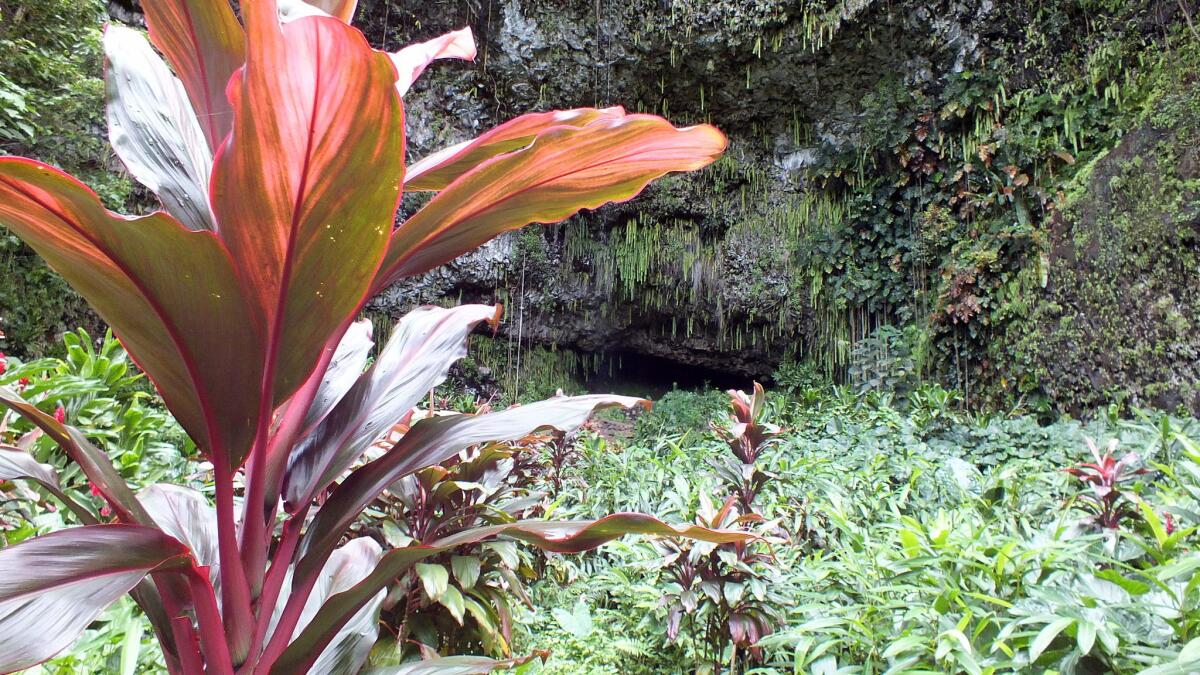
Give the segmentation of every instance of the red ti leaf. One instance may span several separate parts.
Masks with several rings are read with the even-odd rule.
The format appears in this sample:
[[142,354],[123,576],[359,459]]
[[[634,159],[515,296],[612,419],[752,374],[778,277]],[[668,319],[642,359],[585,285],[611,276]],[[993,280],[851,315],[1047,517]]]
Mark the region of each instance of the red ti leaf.
[[215,509],[201,493],[192,489],[170,484],[155,484],[142,489],[138,494],[138,499],[158,527],[187,546],[199,565],[216,569],[219,565],[218,552],[217,519]]
[[374,343],[372,336],[372,325],[370,320],[365,319],[351,325],[340,341],[327,367],[322,375],[321,382],[305,415],[301,438],[317,426],[333,409],[358,380],[364,371]]
[[191,230],[214,230],[215,226],[208,202],[208,184],[212,166],[212,153],[183,86],[138,30],[110,24],[105,32],[107,115],[111,145],[130,173],[159,197],[167,211]]
[[449,59],[474,60],[476,56],[476,48],[470,28],[463,28],[422,43],[414,44],[390,55],[396,69],[398,77],[396,85],[398,91],[402,97],[428,65],[437,59]]
[[132,525],[97,525],[64,530],[37,537],[0,550],[0,672],[10,672],[30,667],[47,659],[68,646],[101,611],[122,595],[130,591],[151,571],[190,569],[192,564],[189,550],[173,538],[154,528]]
[[26,479],[35,481],[70,509],[83,524],[94,524],[98,522],[91,512],[61,490],[57,469],[50,465],[38,463],[33,456],[23,449],[0,444],[0,481]]
[[226,96],[226,87],[231,76],[244,62],[245,38],[242,28],[227,0],[152,0],[142,4],[152,43],[166,56],[184,85],[211,149],[215,150],[224,140],[232,125],[232,111]]
[[467,354],[466,340],[475,325],[483,321],[497,319],[499,308],[485,305],[465,305],[449,309],[434,307],[420,307],[402,318],[392,336],[376,360],[311,434],[300,442],[290,456],[283,491],[285,504],[292,513],[307,505],[318,491],[339,477],[374,443],[384,436],[424,395],[443,381],[450,366]]
[[371,49],[360,32],[330,17],[308,16],[280,25],[273,0],[257,0],[244,4],[249,46],[245,65],[228,87],[235,120],[232,135],[216,154],[211,198],[220,230],[237,265],[239,277],[267,326],[268,353],[263,392],[274,392],[264,403],[273,405],[288,397],[307,379],[331,336],[344,328],[361,303],[384,249],[398,202],[403,175],[403,126],[401,101],[391,85],[396,75],[387,57]]
[[586,108],[525,114],[498,126],[474,139],[448,147],[430,155],[408,167],[405,177],[405,189],[411,191],[437,191],[444,188],[460,176],[490,158],[527,147],[542,133],[560,126],[583,127],[600,118],[620,118],[625,116],[625,111],[619,107],[602,109]]
[[[331,595],[349,590],[368,576],[378,564],[383,554],[381,546],[370,537],[359,537],[352,540],[334,551],[322,570],[316,586],[304,606],[301,617],[293,636],[297,634],[317,616],[325,602]],[[382,589],[343,626],[317,659],[311,671],[319,673],[359,673],[378,635],[379,613],[384,597]]]
[[140,218],[125,218],[104,209],[93,192],[66,174],[35,161],[18,158],[0,158],[0,223],[22,238],[74,287],[114,329],[131,355],[153,380],[169,408],[199,446],[217,461],[238,465],[253,436],[262,353],[259,322],[246,304],[227,251],[213,232],[192,232],[163,212]]
[[326,13],[341,20],[345,23],[350,24],[353,18],[357,5],[358,0],[305,0],[310,4],[320,9]]
[[604,116],[583,127],[562,126],[545,131],[529,147],[490,159],[457,179],[392,234],[384,264],[373,286],[378,291],[405,277],[425,272],[479,246],[503,232],[530,224],[559,222],[585,208],[595,208],[609,202],[628,200],[640,192],[650,181],[672,171],[696,170],[712,162],[723,153],[727,140],[716,128],[706,125],[677,129],[661,118],[648,115],[629,115],[621,117]]

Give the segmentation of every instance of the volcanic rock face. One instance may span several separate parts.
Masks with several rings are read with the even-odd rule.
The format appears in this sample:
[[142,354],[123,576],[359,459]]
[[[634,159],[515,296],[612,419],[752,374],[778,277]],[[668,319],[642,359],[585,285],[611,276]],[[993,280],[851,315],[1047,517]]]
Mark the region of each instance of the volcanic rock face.
[[677,123],[708,120],[730,135],[728,159],[704,173],[663,181],[629,204],[610,206],[561,226],[508,235],[486,249],[391,289],[373,307],[397,314],[415,302],[444,298],[509,299],[509,319],[523,311],[523,339],[589,351],[621,349],[748,375],[769,374],[784,354],[812,341],[811,310],[796,293],[795,248],[802,237],[782,231],[782,221],[805,192],[807,170],[853,147],[863,121],[862,96],[887,82],[915,90],[941,87],[940,79],[980,60],[980,35],[994,9],[991,2],[913,3],[837,2],[823,12],[801,1],[527,0],[446,3],[362,1],[358,20],[372,42],[392,48],[468,24],[475,30],[481,51],[476,64],[445,62],[432,67],[407,98],[410,148],[415,157],[474,135],[523,111],[613,105],[665,115]]

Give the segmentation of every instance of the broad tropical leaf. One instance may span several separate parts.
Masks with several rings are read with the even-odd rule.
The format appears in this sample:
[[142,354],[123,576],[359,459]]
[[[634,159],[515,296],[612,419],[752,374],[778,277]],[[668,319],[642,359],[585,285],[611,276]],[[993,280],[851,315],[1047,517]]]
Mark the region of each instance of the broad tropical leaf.
[[356,9],[358,0],[306,0],[311,4],[321,9],[328,14],[340,19],[347,24],[351,23]]
[[279,18],[281,22],[290,22],[305,17],[332,17],[332,15],[306,0],[276,0],[278,8]]
[[322,381],[306,414],[302,429],[308,433],[326,417],[333,408],[354,385],[362,375],[373,345],[371,321],[364,319],[351,325],[339,343],[322,377]]
[[157,529],[131,525],[96,525],[64,530],[37,537],[0,550],[0,645],[0,672],[11,672],[30,667],[47,659],[68,646],[101,611],[122,595],[130,591],[150,572],[187,568],[192,564],[189,549]]
[[454,308],[422,307],[411,312],[399,321],[391,338],[377,359],[316,429],[300,442],[290,458],[283,491],[286,506],[291,513],[308,503],[317,491],[337,478],[371,445],[384,436],[424,395],[443,381],[450,366],[467,354],[466,341],[473,328],[482,321],[498,319],[499,308],[485,305],[466,305]]
[[278,0],[280,18],[285,22],[306,16],[327,16],[337,18],[345,23],[350,24],[357,6],[357,0]]
[[217,519],[215,510],[204,495],[192,489],[170,484],[154,484],[143,489],[136,495],[139,501],[159,528],[188,547],[199,565],[211,567],[215,570],[219,564],[218,551]]
[[244,64],[245,36],[229,2],[222,0],[152,0],[142,5],[152,42],[166,57],[182,81],[210,148],[215,152],[232,128],[233,114],[226,93],[226,87],[233,73]]
[[[320,611],[326,600],[334,594],[344,592],[359,583],[371,573],[383,555],[381,546],[371,538],[361,537],[348,542],[331,555],[306,605],[299,626],[307,626]],[[312,669],[314,673],[356,673],[360,671],[378,637],[379,611],[387,591],[381,589],[345,624],[317,659]]]
[[0,481],[9,481],[23,479],[33,480],[49,489],[58,490],[60,486],[57,470],[52,466],[40,463],[28,452],[19,448],[0,444]]
[[307,529],[301,548],[303,556],[297,566],[297,575],[304,579],[317,571],[357,515],[386,488],[407,474],[443,461],[469,446],[489,441],[515,440],[542,428],[553,428],[568,432],[580,425],[597,409],[616,406],[631,407],[645,403],[640,399],[616,396],[591,395],[553,399],[484,415],[448,415],[421,420],[383,457],[355,470],[333,492]]
[[323,649],[345,623],[378,592],[423,559],[463,546],[502,536],[515,538],[549,551],[564,553],[576,553],[589,550],[627,534],[679,536],[715,543],[743,542],[753,539],[753,535],[739,531],[712,530],[692,525],[678,527],[669,525],[644,514],[620,513],[594,521],[577,522],[533,521],[484,527],[464,531],[425,545],[417,545],[392,550],[385,554],[371,574],[353,588],[330,597],[322,611],[291,644],[270,672],[276,674],[302,672],[312,661],[317,650]]
[[403,126],[401,102],[391,85],[396,74],[386,56],[371,49],[359,32],[331,17],[306,17],[280,25],[273,0],[261,0],[244,5],[249,45],[245,68],[236,75],[228,88],[235,119],[232,136],[216,155],[212,185],[213,210],[244,286],[268,329],[268,366],[262,390],[273,394],[264,404],[280,404],[308,378],[330,338],[345,327],[362,302],[384,248],[398,202],[403,175]]
[[[95,525],[99,522],[92,512],[60,489],[57,471],[52,466],[38,463],[27,451],[0,445],[0,480],[28,479],[36,481],[66,506],[85,525]],[[169,621],[162,607],[161,600],[157,591],[149,580],[143,580],[130,592],[134,599],[147,615],[155,629],[156,633],[161,637],[169,634]],[[173,645],[163,644],[169,658],[175,658]]]
[[474,60],[477,54],[472,32],[469,28],[463,28],[425,42],[411,45],[391,55],[398,76],[396,87],[402,97],[429,64],[438,59],[449,59]]
[[601,109],[586,108],[525,114],[498,126],[476,138],[443,149],[424,158],[408,167],[405,177],[405,189],[411,191],[437,191],[444,188],[460,176],[492,157],[528,147],[541,134],[551,129],[562,126],[582,127],[602,117],[617,119],[626,116],[623,107]]
[[107,115],[111,145],[130,173],[159,197],[167,211],[182,224],[192,230],[216,230],[208,200],[208,186],[212,163],[212,153],[182,84],[139,32],[117,25],[110,25],[105,32]]
[[94,192],[69,176],[47,165],[21,158],[0,158],[0,222],[32,247],[82,295],[119,336],[125,348],[153,380],[169,408],[202,450],[235,467],[249,447],[261,380],[263,348],[259,321],[246,305],[227,251],[212,232],[192,232],[163,212],[140,218],[125,218],[105,210]]
[[425,272],[479,246],[503,232],[530,224],[559,222],[585,208],[595,208],[609,202],[628,200],[640,192],[650,181],[672,171],[694,170],[710,164],[725,150],[726,139],[716,128],[706,125],[678,129],[654,115],[630,115],[617,118],[602,116],[583,127],[562,126],[544,131],[529,147],[490,159],[454,181],[393,233],[383,265],[373,286],[377,292],[402,278]]

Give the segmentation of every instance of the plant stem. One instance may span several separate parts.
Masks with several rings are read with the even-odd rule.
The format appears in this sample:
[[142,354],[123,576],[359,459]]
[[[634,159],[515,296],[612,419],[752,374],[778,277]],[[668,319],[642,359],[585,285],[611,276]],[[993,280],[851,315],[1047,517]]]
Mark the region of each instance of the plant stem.
[[[181,602],[171,591],[166,580],[154,578],[159,588],[164,610],[168,617],[172,641],[175,646],[181,672],[187,675],[191,675],[204,672],[203,659],[199,650],[198,637],[193,626],[191,618],[185,615]],[[157,577],[166,577],[169,575],[153,575]]]
[[218,541],[224,621],[230,652],[239,664],[247,658],[252,635],[253,617],[245,571],[239,554],[236,523],[234,517],[234,502],[232,472],[224,462],[218,461],[214,466],[216,490],[216,501]]
[[284,525],[280,543],[275,552],[274,558],[266,577],[258,603],[257,622],[249,653],[255,655],[261,650],[282,586],[296,549],[307,512],[307,506],[288,520]]
[[190,588],[199,626],[200,639],[207,663],[207,675],[233,675],[233,666],[226,636],[222,623],[222,618],[217,606],[215,594],[208,576],[208,567],[192,567],[187,573]]
[[179,652],[180,664],[183,673],[187,675],[203,675],[205,671],[203,659],[199,650],[198,637],[195,632],[191,619],[186,616],[175,616],[170,621],[175,643]]
[[275,661],[281,656],[291,640],[303,611],[305,605],[316,583],[319,573],[301,581],[301,587],[293,586],[287,602],[276,626],[274,633],[265,648],[254,671],[255,675],[267,675]]
[[262,452],[252,452],[248,467],[248,486],[243,508],[243,528],[241,538],[241,555],[252,600],[257,599],[262,592],[267,553],[270,547],[270,536],[274,528],[280,489],[289,454],[326,373],[337,346],[351,323],[347,322],[327,343],[313,372],[303,386],[292,397],[284,411],[279,425]]

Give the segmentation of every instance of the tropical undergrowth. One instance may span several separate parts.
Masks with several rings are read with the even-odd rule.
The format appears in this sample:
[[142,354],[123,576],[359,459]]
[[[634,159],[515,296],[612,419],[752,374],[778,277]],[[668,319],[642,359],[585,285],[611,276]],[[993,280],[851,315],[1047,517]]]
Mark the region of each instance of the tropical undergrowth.
[[[747,552],[702,549],[697,559],[714,561],[692,586],[698,608],[682,613],[673,628],[672,611],[688,590],[679,585],[679,552],[657,541],[627,539],[586,557],[544,554],[511,542],[466,546],[424,563],[388,597],[372,665],[387,665],[416,649],[452,654],[547,655],[519,667],[529,673],[807,672],[1029,672],[1187,673],[1197,668],[1199,558],[1195,528],[1200,521],[1200,422],[1146,410],[1127,418],[1102,410],[1088,423],[1065,418],[1046,425],[1031,415],[968,415],[958,411],[956,394],[928,386],[901,397],[802,383],[769,396],[756,422],[783,428],[755,457],[752,517],[731,526],[751,528],[765,539]],[[601,419],[576,436],[538,435],[516,444],[487,446],[417,475],[368,510],[354,530],[398,547],[432,526],[449,530],[523,517],[586,518],[610,512],[641,511],[669,520],[709,522],[737,491],[730,477],[729,397],[717,392],[673,392],[615,436]],[[6,356],[0,382],[17,387],[106,448],[131,486],[166,480],[196,484],[206,469],[111,338],[95,342],[81,332],[67,337],[64,358],[24,362]],[[43,672],[160,672],[147,623],[124,601],[102,615],[68,653],[41,667]],[[9,544],[63,526],[44,495],[7,483],[2,521]],[[759,606],[770,620],[753,656],[712,635],[714,615],[724,622],[737,604]],[[60,468],[63,490],[96,509],[103,505],[45,438],[28,441],[38,460]],[[1092,489],[1107,466],[1109,491]],[[27,430],[10,419],[10,436]]]
[[[631,541],[582,558],[550,557],[521,624],[527,643],[557,645],[542,673],[653,673],[692,672],[817,673],[948,672],[1185,673],[1198,667],[1196,588],[1200,558],[1195,551],[1200,474],[1197,421],[1144,411],[1130,420],[1102,414],[1087,423],[1066,419],[1045,426],[1030,416],[965,416],[939,405],[937,391],[901,400],[829,389],[771,398],[766,417],[786,429],[757,462],[771,477],[757,495],[756,508],[788,535],[786,543],[771,545],[772,560],[760,570],[762,580],[737,591],[775,608],[782,614],[774,632],[758,641],[764,656],[756,662],[711,664],[702,627],[684,624],[677,639],[670,640],[671,598],[680,591],[667,557],[651,542]],[[625,442],[588,436],[554,503],[557,513],[580,517],[613,510],[639,510],[683,520],[697,519],[725,498],[724,483],[710,463],[727,451],[717,437],[661,429],[652,412],[639,421],[639,434]],[[1065,470],[1085,462],[1106,466],[1089,452],[1090,438],[1127,468],[1106,495],[1121,508],[1114,527],[1098,526],[1097,490]],[[708,396],[680,392],[667,397],[664,414],[673,416],[689,401],[701,415]]]

